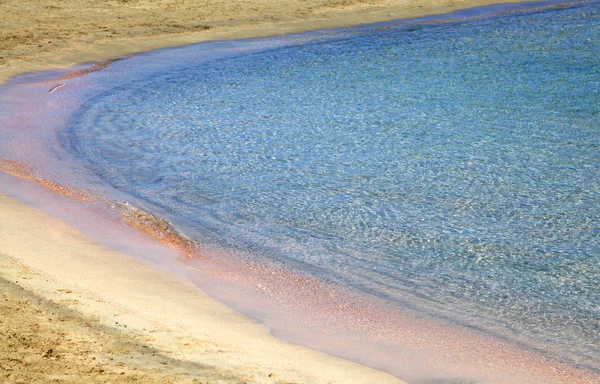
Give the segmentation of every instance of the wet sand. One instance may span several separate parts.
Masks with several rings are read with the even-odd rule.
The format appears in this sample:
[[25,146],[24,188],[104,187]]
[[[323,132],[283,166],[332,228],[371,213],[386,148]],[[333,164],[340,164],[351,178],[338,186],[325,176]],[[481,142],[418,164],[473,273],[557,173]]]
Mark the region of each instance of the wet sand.
[[160,382],[287,383],[396,383],[400,381],[386,374],[305,348],[283,342],[269,335],[267,329],[229,309],[203,294],[189,282],[172,274],[154,268],[88,239],[71,226],[4,195],[0,195],[0,285],[3,298],[0,337],[0,381],[17,382],[47,381],[55,379],[65,382]]
[[[144,264],[91,240],[69,225],[3,194],[0,186],[0,367],[0,382],[105,382],[334,383],[392,383],[400,381],[386,374],[305,348],[292,345],[271,337],[266,329],[204,295],[188,281]],[[209,40],[262,36],[344,26],[448,12],[458,9],[505,1],[342,0],[336,1],[288,1],[285,6],[274,0],[244,1],[217,0],[201,3],[189,0],[175,1],[117,0],[100,2],[68,0],[63,2],[7,0],[0,4],[3,23],[0,32],[0,83],[19,73],[69,66],[83,62],[106,59],[148,50]]]

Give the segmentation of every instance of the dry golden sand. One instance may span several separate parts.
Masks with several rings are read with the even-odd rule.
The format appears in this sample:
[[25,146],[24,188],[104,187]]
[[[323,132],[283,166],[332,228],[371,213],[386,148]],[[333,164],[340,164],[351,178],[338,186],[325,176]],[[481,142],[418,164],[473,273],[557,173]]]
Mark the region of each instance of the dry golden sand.
[[[200,383],[211,382],[238,383],[244,381],[244,375],[237,376],[234,372],[222,372],[207,365],[185,362],[167,357],[159,351],[141,342],[140,338],[120,331],[115,327],[107,327],[94,319],[68,308],[64,303],[68,298],[52,301],[26,290],[18,284],[18,279],[13,282],[0,278],[0,373],[0,382],[30,383],[37,382],[91,383],[106,382],[139,383]],[[21,266],[3,258],[0,265],[4,270],[11,268],[17,270],[20,279],[31,279],[31,273]],[[64,297],[72,296],[71,290],[56,291]]]
[[[138,262],[87,239],[72,227],[4,195],[0,192],[0,382],[139,383],[245,383],[399,383],[390,376],[340,359],[282,342],[270,336],[265,329],[205,296],[187,282]],[[511,1],[469,0],[251,0],[63,0],[1,0],[0,5],[0,83],[19,73],[62,67],[154,49],[208,40],[263,36],[345,26],[446,12],[485,4]]]
[[484,4],[514,2],[515,0],[152,0],[1,0],[0,8],[0,82],[11,76],[21,73],[71,65],[87,61],[94,61],[142,51],[208,40],[263,36],[353,25],[433,14],[440,14]]

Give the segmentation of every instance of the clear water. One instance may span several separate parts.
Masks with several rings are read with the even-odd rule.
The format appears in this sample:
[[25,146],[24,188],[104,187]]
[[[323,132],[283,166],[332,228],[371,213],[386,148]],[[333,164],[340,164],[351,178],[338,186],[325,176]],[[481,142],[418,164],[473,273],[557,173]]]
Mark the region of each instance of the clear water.
[[[229,49],[225,55],[181,62],[142,76],[124,76],[98,83],[99,91],[88,93],[60,135],[62,144],[83,165],[113,187],[162,211],[200,242],[247,252],[260,260],[278,262],[326,280],[376,296],[399,307],[450,320],[516,342],[584,368],[600,371],[600,66],[600,3],[593,1],[563,7],[439,22],[381,25],[281,41],[247,49]],[[105,71],[112,74],[148,64],[136,57]]]

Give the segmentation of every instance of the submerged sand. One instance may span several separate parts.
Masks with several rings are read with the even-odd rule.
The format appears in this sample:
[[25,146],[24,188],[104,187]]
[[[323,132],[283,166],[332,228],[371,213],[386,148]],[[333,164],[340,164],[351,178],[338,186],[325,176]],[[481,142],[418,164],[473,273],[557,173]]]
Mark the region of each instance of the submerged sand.
[[[69,225],[3,194],[0,189],[0,382],[40,382],[309,383],[392,383],[400,381],[384,373],[275,339],[264,328],[207,297],[187,281],[144,264],[89,239]],[[471,0],[426,1],[422,0],[294,0],[284,2],[273,0],[211,0],[203,1],[185,0],[27,1],[5,0],[0,3],[0,83],[15,74],[65,66],[159,48],[208,40],[264,36],[449,12],[457,9],[507,1]]]

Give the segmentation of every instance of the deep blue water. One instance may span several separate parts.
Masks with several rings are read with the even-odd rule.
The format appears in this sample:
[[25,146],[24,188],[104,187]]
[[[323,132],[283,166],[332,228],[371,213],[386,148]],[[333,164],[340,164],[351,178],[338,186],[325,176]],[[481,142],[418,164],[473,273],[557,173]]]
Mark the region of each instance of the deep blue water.
[[85,102],[72,117],[62,137],[65,146],[105,182],[168,213],[198,240],[252,253],[426,313],[451,319],[528,345],[595,370],[600,370],[600,83],[600,3],[588,2],[565,7],[435,23],[386,25],[330,33],[325,37],[195,62],[109,87]]

